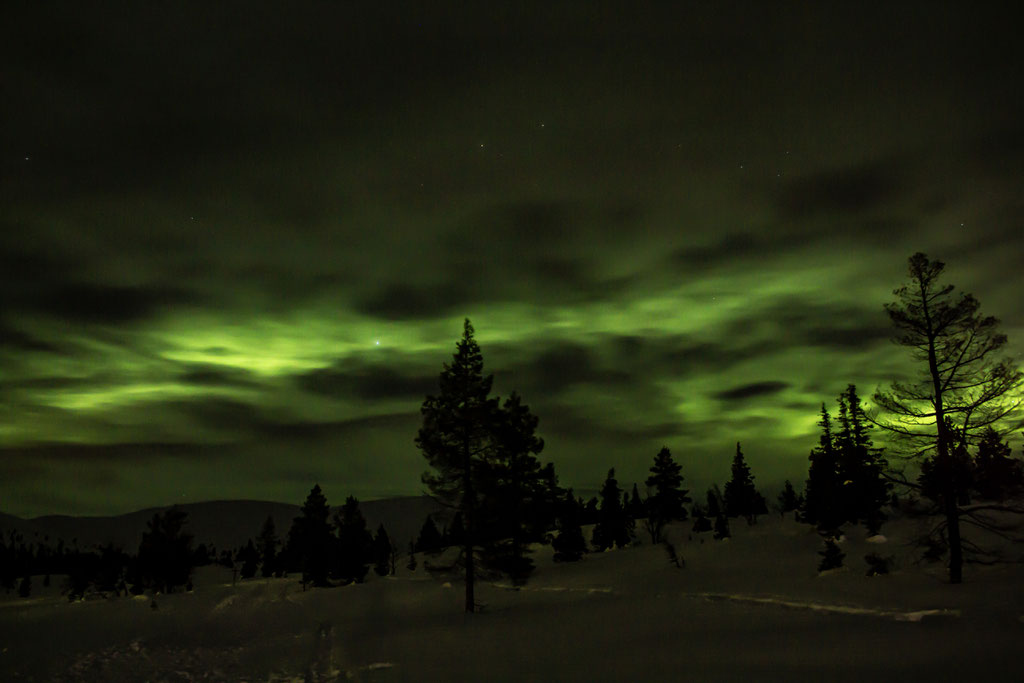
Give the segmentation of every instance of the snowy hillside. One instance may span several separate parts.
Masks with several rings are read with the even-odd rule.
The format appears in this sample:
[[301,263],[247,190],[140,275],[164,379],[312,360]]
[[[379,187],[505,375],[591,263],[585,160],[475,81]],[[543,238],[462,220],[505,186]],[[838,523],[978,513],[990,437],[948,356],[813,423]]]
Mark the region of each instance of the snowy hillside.
[[[195,592],[150,598],[95,600],[68,604],[52,586],[44,596],[20,600],[9,594],[0,603],[0,680],[75,681],[542,681],[1020,681],[1019,650],[1024,638],[1024,573],[1019,565],[968,566],[963,586],[946,585],[942,564],[914,564],[919,551],[909,545],[921,522],[905,519],[885,525],[885,543],[852,529],[842,544],[846,566],[818,575],[820,538],[806,526],[775,516],[752,527],[734,520],[733,538],[724,542],[689,534],[689,523],[670,528],[670,536],[686,565],[681,570],[669,564],[664,547],[647,545],[585,556],[579,563],[553,564],[549,547],[536,551],[537,571],[527,587],[517,591],[499,581],[480,585],[481,614],[463,614],[461,584],[422,571],[408,571],[403,560],[395,577],[370,576],[366,584],[304,591],[295,579],[248,580],[232,587],[227,570],[210,566],[197,572]],[[893,574],[868,578],[864,554],[894,555],[896,566]]]

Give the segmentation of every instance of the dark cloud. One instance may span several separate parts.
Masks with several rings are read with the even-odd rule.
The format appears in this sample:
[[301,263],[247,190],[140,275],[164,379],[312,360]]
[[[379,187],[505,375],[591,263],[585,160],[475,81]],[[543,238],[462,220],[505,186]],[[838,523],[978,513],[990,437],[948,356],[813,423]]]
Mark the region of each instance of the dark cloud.
[[807,245],[807,235],[791,231],[787,232],[764,230],[756,232],[740,232],[727,234],[717,241],[709,245],[687,246],[674,249],[667,255],[667,261],[671,267],[676,268],[687,274],[709,270],[722,266],[734,265],[754,259],[763,259],[769,256],[782,254],[793,248]]
[[158,411],[171,410],[185,415],[192,423],[231,434],[237,438],[246,436],[264,430],[272,429],[273,422],[264,417],[258,406],[243,401],[215,396],[200,396],[178,401],[164,401],[154,406],[150,406]]
[[0,460],[39,462],[56,462],[75,467],[88,469],[91,465],[99,463],[142,463],[157,458],[169,458],[193,460],[208,458],[214,455],[217,449],[192,442],[150,442],[94,444],[53,442],[11,447],[0,447]]
[[173,310],[177,312],[184,306],[194,303],[194,296],[177,287],[160,285],[129,286],[114,286],[91,283],[64,284],[42,293],[35,305],[34,310],[47,316],[69,322],[90,324],[109,325],[139,322]]
[[658,334],[647,336],[625,335],[604,337],[599,343],[609,349],[613,367],[620,368],[640,382],[651,380],[658,377],[678,377],[682,378],[723,371],[749,360],[774,353],[778,349],[775,345],[740,334],[715,335],[713,339],[704,339],[691,335]]
[[816,215],[832,216],[836,214],[851,215],[866,213],[882,208],[899,195],[903,187],[898,169],[893,165],[884,165],[880,163],[826,170],[801,177],[790,182],[778,198],[777,205],[783,217],[798,219]]
[[186,384],[209,387],[250,387],[256,384],[255,378],[251,372],[240,367],[205,363],[196,363],[194,364],[186,364],[186,369],[178,377],[179,381]]
[[354,418],[345,420],[316,422],[299,420],[279,422],[266,422],[261,429],[262,436],[301,443],[313,440],[346,438],[365,434],[374,430],[386,430],[409,434],[410,444],[422,416],[418,412],[395,413]]
[[748,399],[757,397],[768,396],[779,393],[790,386],[788,382],[778,381],[764,381],[741,385],[722,391],[713,394],[714,398],[724,401],[742,401]]
[[[496,373],[496,380],[516,386],[532,395],[541,396],[555,396],[567,391],[580,384],[608,387],[624,387],[640,379],[621,369],[605,364],[600,355],[601,349],[569,341],[563,341],[540,347],[527,359],[514,363],[511,367],[499,369]],[[525,353],[530,354],[531,349],[527,349]]]
[[357,398],[370,401],[378,401],[394,399],[404,399],[422,401],[426,395],[438,392],[438,372],[427,373],[419,368],[397,368],[380,361],[369,362],[359,358],[345,358],[337,361],[329,367],[314,370],[294,377],[296,384],[305,391],[340,398]]
[[612,421],[601,415],[583,412],[568,406],[557,406],[547,408],[542,415],[539,431],[550,442],[557,442],[566,439],[604,440],[611,444],[644,444],[679,436],[685,429],[680,421],[667,420],[642,425],[628,424]]
[[745,312],[728,321],[725,331],[727,338],[740,338],[750,345],[746,348],[757,356],[758,346],[763,344],[763,354],[769,354],[785,348],[814,347],[843,351],[847,351],[870,348],[892,338],[892,328],[880,302],[873,302],[863,307],[847,304],[832,304],[821,300],[801,297],[788,297],[778,299],[765,306]]
[[353,302],[354,309],[361,314],[392,321],[407,320],[421,320],[445,316],[454,311],[465,310],[478,296],[474,289],[464,285],[460,287],[454,278],[451,282],[439,285],[433,284],[423,284],[417,285],[401,283],[384,284],[379,290],[370,292]]
[[5,349],[17,351],[40,352],[55,352],[59,350],[57,346],[20,330],[5,324],[0,319],[0,350]]

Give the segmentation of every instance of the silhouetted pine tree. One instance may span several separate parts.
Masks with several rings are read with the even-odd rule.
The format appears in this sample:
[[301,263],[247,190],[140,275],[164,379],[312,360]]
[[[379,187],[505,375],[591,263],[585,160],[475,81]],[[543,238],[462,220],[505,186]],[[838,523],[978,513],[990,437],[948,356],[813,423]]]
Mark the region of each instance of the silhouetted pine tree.
[[691,501],[687,490],[681,489],[682,482],[681,467],[673,458],[668,447],[663,447],[656,456],[650,470],[651,474],[645,483],[649,491],[653,488],[647,499],[647,511],[649,519],[656,520],[662,525],[672,521],[684,521],[688,516],[684,505]]
[[187,522],[187,513],[173,506],[162,515],[157,512],[147,524],[147,530],[143,535],[137,557],[138,569],[144,583],[156,592],[171,593],[176,587],[186,585],[190,580],[193,567],[192,536],[183,532],[183,528]]
[[886,463],[882,457],[881,450],[873,446],[870,434],[871,427],[854,385],[850,384],[839,397],[839,429],[835,438],[837,453],[838,478],[841,483],[840,498],[844,521],[855,523],[863,522],[870,533],[877,533],[886,517],[882,510],[889,500],[889,485],[882,474]]
[[609,471],[600,493],[600,507],[598,513],[598,520],[593,531],[591,543],[599,551],[604,551],[613,546],[624,547],[630,543],[631,534],[630,522],[621,505],[621,491],[615,478],[615,471],[613,467]]
[[583,535],[580,523],[580,509],[573,497],[573,493],[571,489],[566,492],[565,501],[560,509],[559,522],[559,532],[552,542],[555,562],[572,561],[578,561],[587,551],[586,542]]
[[392,544],[382,522],[378,528],[373,540],[373,548],[374,570],[378,576],[387,576],[390,572],[390,561],[392,550]]
[[337,529],[337,557],[334,563],[333,576],[346,584],[353,582],[361,583],[365,578],[373,558],[373,538],[366,528],[366,521],[360,510],[358,501],[354,496],[349,496],[339,512],[335,512],[335,525]]
[[245,547],[239,551],[238,556],[241,563],[241,567],[239,571],[240,578],[245,579],[249,579],[254,577],[257,571],[259,560],[259,554],[254,545],[251,538]]
[[315,586],[324,586],[328,585],[332,547],[334,543],[330,520],[330,508],[320,487],[317,483],[309,493],[301,509],[301,515],[293,520],[287,544],[289,558],[293,569],[302,572],[303,584],[311,584]]
[[712,524],[705,511],[705,507],[698,503],[694,503],[691,508],[691,514],[694,519],[692,531],[696,533],[700,533],[712,530]]
[[981,500],[1002,501],[1019,494],[1024,490],[1024,462],[1010,457],[1011,449],[994,429],[989,427],[982,433],[974,463],[974,486]]
[[718,540],[731,537],[731,534],[727,517],[723,512],[718,515],[715,519],[713,539]]
[[596,524],[599,518],[599,502],[597,497],[593,496],[584,503],[581,502],[583,511],[582,512],[581,524]]
[[[976,469],[968,450],[967,445],[962,439],[948,445],[948,457],[941,465],[934,457],[922,461],[918,482],[922,495],[935,502],[941,504],[946,485],[948,485],[959,506],[970,504],[971,500],[971,493],[976,487]],[[951,435],[956,431],[949,420],[948,430]]]
[[493,380],[491,375],[484,376],[482,355],[474,337],[473,327],[467,318],[451,364],[445,363],[439,379],[440,394],[427,396],[420,410],[424,420],[415,441],[434,472],[425,472],[422,478],[436,500],[461,512],[466,531],[462,549],[462,559],[465,569],[465,611],[475,612],[474,588],[476,573],[476,554],[478,546],[480,496],[479,489],[487,458],[493,451],[493,428],[499,400],[489,397]]
[[637,520],[647,517],[647,507],[641,497],[636,483],[634,483],[627,507],[627,512],[632,519]]
[[481,559],[487,568],[507,574],[515,586],[523,585],[535,567],[529,555],[531,543],[542,542],[546,534],[554,525],[560,491],[552,464],[542,467],[536,456],[543,450],[544,441],[535,435],[538,420],[514,391],[505,401],[496,416],[493,435],[494,447],[492,455],[487,458],[481,490]]
[[763,497],[758,501],[758,493],[754,486],[753,477],[742,453],[740,444],[738,441],[732,464],[732,478],[726,483],[724,491],[724,502],[725,514],[730,517],[741,516],[746,518],[750,524],[754,523],[756,515],[763,504]]
[[822,530],[837,529],[846,519],[841,503],[840,493],[841,481],[839,477],[838,455],[831,425],[831,417],[824,403],[821,408],[821,418],[817,424],[823,429],[819,439],[819,445],[811,451],[809,458],[810,463],[803,508],[801,514],[803,521],[815,525]]
[[261,575],[268,578],[277,572],[277,548],[279,544],[273,518],[268,515],[263,525],[258,538],[258,553],[261,563]]
[[213,561],[209,547],[204,543],[200,543],[196,548],[193,554],[193,566],[198,567],[207,566],[213,562]]
[[129,557],[111,542],[99,547],[99,556],[90,553],[91,579],[94,588],[99,592],[105,594],[111,593],[118,594],[125,588],[124,584],[126,569],[129,563]]
[[647,496],[647,518],[646,527],[650,535],[651,543],[660,543],[662,539],[662,531],[669,522],[686,519],[686,509],[684,505],[690,502],[687,490],[680,488],[683,482],[682,469],[672,456],[667,446],[663,446],[654,458],[654,463],[650,468],[650,475],[645,482],[649,491],[653,487],[654,493]]
[[443,539],[432,517],[428,514],[419,532],[415,546],[415,550],[419,552],[434,553],[440,550],[443,546]]
[[845,555],[839,548],[832,536],[825,539],[825,549],[817,553],[823,557],[818,567],[819,572],[840,567],[842,566]]
[[799,497],[793,487],[791,482],[787,479],[784,483],[784,487],[778,497],[778,507],[780,515],[784,517],[785,513],[798,510],[800,506],[800,502]]

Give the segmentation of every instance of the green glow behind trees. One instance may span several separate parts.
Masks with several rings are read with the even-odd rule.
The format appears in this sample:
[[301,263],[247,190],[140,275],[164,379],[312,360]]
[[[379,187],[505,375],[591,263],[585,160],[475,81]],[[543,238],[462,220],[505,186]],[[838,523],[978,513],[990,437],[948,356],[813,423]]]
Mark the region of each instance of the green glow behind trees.
[[957,467],[956,449],[976,442],[982,430],[997,425],[1016,411],[1019,404],[1017,393],[1024,377],[1011,360],[996,358],[1008,339],[999,331],[996,317],[979,315],[979,302],[970,294],[954,294],[954,286],[939,284],[945,263],[929,260],[925,254],[917,252],[908,260],[909,282],[894,291],[897,300],[885,306],[897,333],[896,342],[909,348],[919,370],[915,381],[893,383],[890,389],[877,391],[873,401],[889,416],[877,423],[894,434],[905,447],[907,459],[931,460],[939,487],[945,522],[941,531],[949,547],[949,578],[951,583],[962,582],[963,551],[960,525],[961,509],[959,505],[962,469]]

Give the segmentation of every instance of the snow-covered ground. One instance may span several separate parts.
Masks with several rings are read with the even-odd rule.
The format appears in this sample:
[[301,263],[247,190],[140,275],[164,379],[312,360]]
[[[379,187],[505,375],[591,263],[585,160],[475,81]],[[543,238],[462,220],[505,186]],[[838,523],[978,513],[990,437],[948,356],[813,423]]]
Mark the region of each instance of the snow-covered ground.
[[[0,597],[0,680],[5,681],[619,681],[1020,681],[1024,675],[1024,569],[1020,565],[968,566],[962,586],[946,585],[942,564],[914,564],[918,551],[906,545],[919,523],[905,520],[885,525],[885,543],[870,542],[855,528],[840,546],[846,554],[846,567],[817,575],[821,539],[804,525],[763,517],[755,527],[733,521],[733,539],[721,542],[688,534],[689,523],[670,528],[670,536],[687,565],[681,570],[669,564],[664,548],[648,545],[587,556],[577,564],[553,564],[549,547],[536,552],[537,573],[523,590],[485,582],[478,587],[479,615],[462,613],[463,585],[417,571],[383,579],[372,575],[364,585],[306,591],[293,579],[252,580],[230,585],[230,574],[215,566],[198,571],[195,592],[158,596],[155,611],[149,599],[90,600],[68,604],[54,587],[31,599]],[[868,578],[864,554],[895,555],[897,568],[891,575]]]

